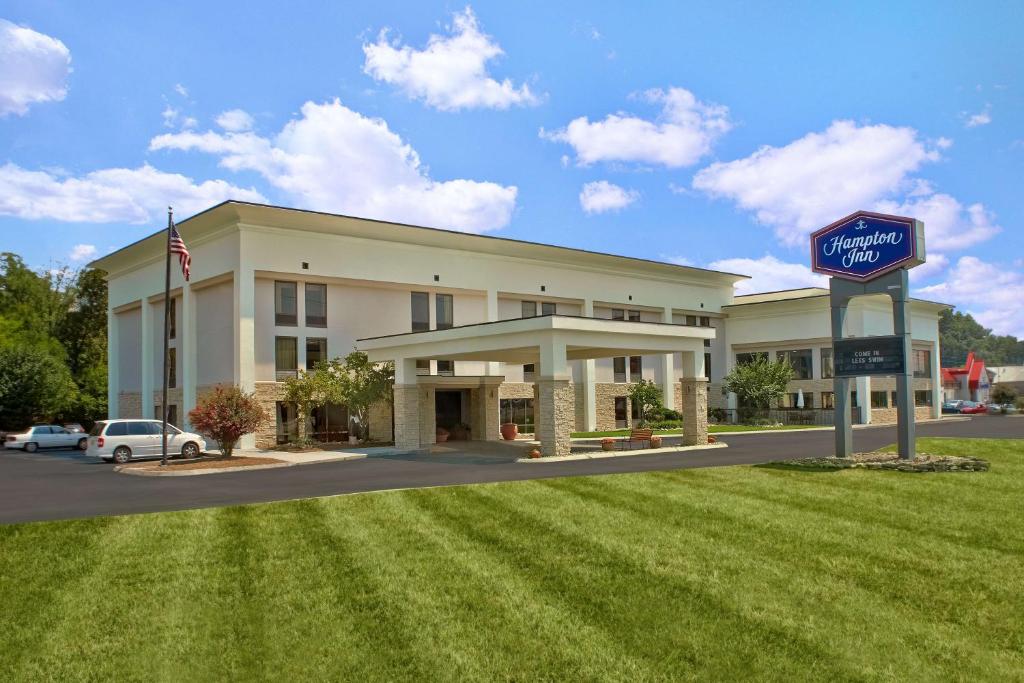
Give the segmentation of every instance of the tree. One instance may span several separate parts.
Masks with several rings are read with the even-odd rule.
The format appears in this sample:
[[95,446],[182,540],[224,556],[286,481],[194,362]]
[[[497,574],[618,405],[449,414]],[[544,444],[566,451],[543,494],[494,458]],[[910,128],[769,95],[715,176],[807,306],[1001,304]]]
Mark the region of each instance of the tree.
[[7,429],[21,428],[37,421],[49,421],[68,410],[76,402],[77,394],[75,385],[65,364],[43,348],[33,348],[25,346],[0,347],[0,428]]
[[786,359],[771,361],[762,356],[756,356],[753,361],[737,365],[723,380],[725,390],[736,394],[742,406],[757,409],[767,409],[786,392],[787,385],[793,376],[793,368]]
[[201,433],[209,436],[217,442],[223,458],[230,458],[239,439],[244,435],[255,432],[267,418],[265,411],[253,393],[245,393],[235,386],[228,387],[218,386],[201,398],[197,406],[189,412],[189,422]]
[[359,351],[353,351],[346,356],[342,362],[332,361],[330,372],[339,378],[341,400],[348,406],[350,417],[354,418],[356,435],[361,439],[365,439],[368,422],[368,413],[371,406],[382,401],[389,403],[393,401],[394,367],[393,363],[371,363],[366,353]]
[[1018,393],[1015,388],[1007,384],[1001,383],[997,383],[991,387],[989,396],[991,401],[998,404],[1013,404],[1018,397]]
[[104,272],[93,269],[84,269],[75,274],[69,286],[69,306],[57,328],[57,336],[67,354],[67,365],[77,385],[79,399],[70,417],[76,420],[89,421],[107,414],[107,285]]
[[981,325],[969,314],[944,310],[940,315],[939,326],[941,350],[941,362],[943,367],[954,367],[963,365],[969,352],[973,351],[990,366],[1024,364],[1024,342],[1010,335],[993,335],[991,330]]
[[306,434],[312,408],[330,403],[339,403],[344,401],[341,388],[340,371],[337,367],[338,363],[337,359],[329,363],[325,362],[317,363],[313,370],[309,371],[300,370],[296,376],[285,380],[285,391],[284,400],[295,404],[298,426],[298,444],[307,445],[313,441]]
[[629,386],[628,397],[640,416],[640,426],[645,426],[647,422],[653,418],[654,414],[662,410],[662,392],[659,386],[652,381],[642,379]]

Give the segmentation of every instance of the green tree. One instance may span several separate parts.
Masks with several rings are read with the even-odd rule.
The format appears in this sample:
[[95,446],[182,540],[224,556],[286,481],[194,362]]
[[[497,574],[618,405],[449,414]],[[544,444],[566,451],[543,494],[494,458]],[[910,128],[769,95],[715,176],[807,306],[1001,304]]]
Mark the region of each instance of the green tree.
[[640,426],[646,426],[647,422],[654,418],[655,414],[661,411],[663,406],[663,398],[661,388],[653,381],[641,379],[629,387],[628,394],[630,400],[640,416]]
[[990,388],[990,399],[993,403],[1002,404],[1013,404],[1018,397],[1018,391],[1013,387],[1003,383],[997,383]]
[[84,269],[76,273],[68,289],[70,297],[68,309],[57,328],[58,337],[66,352],[68,367],[78,387],[78,401],[73,419],[88,421],[105,415],[107,411],[107,285],[104,272],[93,269]]
[[367,438],[368,414],[371,406],[382,401],[389,403],[393,401],[394,367],[393,363],[371,363],[366,353],[359,351],[353,351],[346,356],[342,362],[332,361],[330,372],[340,380],[340,395],[343,403],[347,404],[349,412],[355,424],[356,435],[361,439]]
[[724,379],[723,383],[726,391],[736,393],[741,406],[758,409],[767,409],[785,393],[788,384],[793,376],[793,368],[786,359],[771,361],[762,356],[757,356],[753,361],[737,365]]
[[295,404],[298,427],[298,443],[303,446],[311,444],[312,440],[306,433],[312,409],[326,404],[344,402],[341,390],[340,372],[337,368],[338,360],[329,362],[320,362],[310,371],[299,370],[296,377],[286,379],[284,400]]
[[267,418],[266,413],[256,398],[254,393],[246,393],[234,386],[226,387],[218,386],[201,398],[197,406],[189,412],[189,420],[196,430],[217,442],[223,458],[230,458],[239,439],[244,435],[255,432]]
[[0,347],[0,429],[17,429],[39,421],[50,421],[69,410],[77,400],[77,390],[66,365],[43,348],[33,348],[22,345]]
[[967,354],[972,351],[991,366],[1024,364],[1024,342],[1010,335],[993,335],[991,330],[981,325],[970,314],[945,310],[940,315],[939,325],[941,352],[941,362],[943,367],[953,367],[962,366],[966,361]]

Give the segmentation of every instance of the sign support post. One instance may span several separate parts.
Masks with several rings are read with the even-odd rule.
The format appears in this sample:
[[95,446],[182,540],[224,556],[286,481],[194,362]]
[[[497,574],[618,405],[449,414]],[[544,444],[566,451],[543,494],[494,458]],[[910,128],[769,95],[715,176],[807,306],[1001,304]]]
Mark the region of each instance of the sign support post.
[[[893,300],[894,334],[902,337],[903,356],[905,360],[903,373],[896,375],[898,427],[898,450],[901,459],[913,460],[915,456],[915,411],[913,393],[912,343],[910,315],[908,271],[904,269],[893,272],[901,280],[898,288],[889,290]],[[940,381],[939,377],[932,381]]]
[[[835,429],[835,457],[846,458],[852,454],[852,427],[850,378],[834,376],[833,381],[834,415]],[[847,311],[845,302],[837,305],[835,291],[831,295],[831,313],[832,335],[833,340],[842,339],[844,335],[843,329]]]

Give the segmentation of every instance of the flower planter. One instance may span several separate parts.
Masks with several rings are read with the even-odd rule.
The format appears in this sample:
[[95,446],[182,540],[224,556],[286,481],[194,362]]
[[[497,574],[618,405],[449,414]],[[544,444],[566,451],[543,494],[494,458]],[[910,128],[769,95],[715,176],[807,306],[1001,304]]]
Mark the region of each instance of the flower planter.
[[603,451],[613,451],[615,446],[615,440],[610,438],[606,438],[601,440],[601,446]]
[[436,432],[436,443],[442,443],[447,442],[449,437],[449,433],[447,430],[439,429]]
[[662,437],[656,435],[651,437],[650,444],[651,449],[662,448]]
[[542,457],[541,456],[541,451],[535,448],[529,452],[529,457],[533,459]]
[[518,426],[514,423],[505,423],[500,426],[500,431],[501,435],[504,440],[514,440],[518,434]]

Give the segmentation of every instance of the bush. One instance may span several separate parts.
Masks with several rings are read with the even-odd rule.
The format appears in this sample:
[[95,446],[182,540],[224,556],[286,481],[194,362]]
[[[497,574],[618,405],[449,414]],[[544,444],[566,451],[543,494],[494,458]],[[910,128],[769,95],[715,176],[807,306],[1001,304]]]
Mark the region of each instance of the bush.
[[662,407],[660,410],[652,412],[652,420],[659,422],[664,421],[680,421],[683,419],[681,413],[672,409]]
[[709,422],[724,423],[726,420],[728,415],[725,409],[716,407],[708,409],[708,418]]
[[998,383],[992,386],[990,393],[990,401],[997,404],[1013,404],[1018,398],[1018,391],[1013,387],[1003,383]]
[[683,428],[683,422],[680,420],[660,420],[662,421],[651,422],[648,426],[649,428],[661,430],[668,429],[674,429]]
[[196,407],[189,412],[189,420],[196,430],[211,437],[218,445],[224,458],[230,458],[239,439],[244,435],[255,432],[267,417],[261,405],[256,401],[255,394],[242,392],[237,386],[226,387],[218,386],[211,392],[202,397]]
[[38,421],[49,421],[70,409],[77,402],[78,394],[67,366],[59,359],[43,349],[24,346],[0,348],[0,429],[19,429]]

